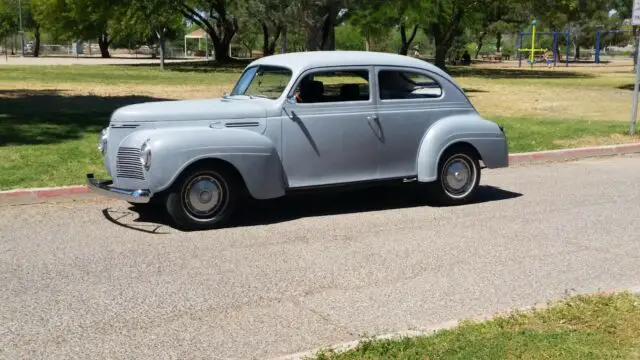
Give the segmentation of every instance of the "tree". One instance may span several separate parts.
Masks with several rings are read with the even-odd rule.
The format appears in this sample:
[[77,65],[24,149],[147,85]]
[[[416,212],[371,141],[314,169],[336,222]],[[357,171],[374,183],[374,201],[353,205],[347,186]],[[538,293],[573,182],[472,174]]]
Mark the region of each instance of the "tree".
[[4,41],[5,45],[5,52],[7,51],[6,38],[15,33],[15,31],[18,25],[16,21],[16,17],[12,7],[8,0],[0,0],[0,41]]
[[203,29],[211,38],[213,43],[215,60],[219,62],[226,62],[230,60],[230,47],[232,39],[239,29],[238,18],[234,15],[234,11],[238,11],[237,0],[175,0],[178,9],[185,17],[193,22]]
[[418,7],[414,6],[420,2],[413,0],[405,0],[379,1],[367,1],[358,5],[349,21],[359,28],[366,40],[368,49],[370,39],[388,35],[391,29],[399,31],[401,42],[401,46],[397,50],[399,54],[406,55],[417,34],[419,27],[419,19],[421,15]]
[[527,9],[522,7],[520,1],[516,0],[503,0],[498,2],[491,0],[484,0],[479,3],[479,11],[475,12],[471,17],[471,23],[469,27],[473,29],[475,33],[475,40],[478,46],[474,57],[477,58],[484,44],[484,40],[486,36],[495,36],[496,42],[496,51],[500,53],[502,45],[502,34],[515,31],[529,22]]
[[4,36],[15,33],[18,28],[19,14],[21,15],[22,25],[23,30],[29,30],[33,31],[35,40],[34,53],[35,58],[39,56],[40,44],[41,39],[40,30],[40,25],[34,17],[32,9],[33,7],[32,0],[23,0],[20,2],[17,0],[2,0],[0,3],[0,13],[5,13],[7,17],[0,25],[0,27],[6,28],[11,27],[11,31]]
[[253,51],[256,47],[261,29],[259,29],[257,22],[253,21],[248,21],[244,23],[235,37],[235,41],[244,47],[247,52],[248,57],[252,57]]
[[303,24],[306,31],[306,51],[329,50],[335,50],[335,27],[347,20],[350,13],[348,9],[350,5],[355,5],[357,0],[299,0],[295,9],[299,15],[303,20]]
[[154,43],[157,41],[160,54],[160,68],[164,71],[165,59],[165,43],[168,38],[175,38],[176,33],[182,28],[182,16],[175,11],[175,3],[171,0],[137,0],[129,3],[127,7],[121,8],[122,13],[120,17],[122,20],[114,30],[119,36],[129,33],[134,35],[134,38],[143,39],[147,43]]
[[32,0],[24,0],[21,2],[22,6],[22,14],[23,28],[28,30],[32,30],[34,34],[34,41],[35,39],[34,47],[33,56],[38,58],[40,51],[41,37],[40,26],[39,22],[35,18],[32,8],[33,8]]
[[253,23],[257,24],[262,32],[263,52],[265,56],[274,54],[279,39],[284,33],[287,26],[287,20],[293,16],[293,8],[291,0],[246,0],[241,4],[243,22],[242,27],[249,26],[253,28]]
[[[102,58],[110,58],[109,47],[112,40],[110,29],[116,20],[114,15],[118,13],[123,3],[118,0],[31,0],[35,19],[55,38],[69,40],[91,40],[97,38]],[[130,2],[122,0],[126,5]]]
[[470,23],[473,18],[473,14],[481,9],[482,0],[440,0],[436,1],[424,0],[419,0],[421,5],[422,13],[429,14],[422,22],[424,32],[432,36],[435,43],[435,65],[443,69],[446,69],[446,59],[448,51],[450,50],[456,39],[462,35],[465,28],[465,23]]

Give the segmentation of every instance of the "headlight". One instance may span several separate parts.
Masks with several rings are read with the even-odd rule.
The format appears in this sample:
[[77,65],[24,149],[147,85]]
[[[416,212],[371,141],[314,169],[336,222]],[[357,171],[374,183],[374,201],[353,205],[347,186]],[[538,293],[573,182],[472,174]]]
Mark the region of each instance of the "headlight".
[[106,128],[101,131],[98,147],[98,150],[103,154],[105,154],[107,148],[109,128]]
[[151,165],[151,147],[149,144],[150,139],[147,139],[143,144],[141,147],[140,152],[140,159],[141,163],[144,167],[148,171]]

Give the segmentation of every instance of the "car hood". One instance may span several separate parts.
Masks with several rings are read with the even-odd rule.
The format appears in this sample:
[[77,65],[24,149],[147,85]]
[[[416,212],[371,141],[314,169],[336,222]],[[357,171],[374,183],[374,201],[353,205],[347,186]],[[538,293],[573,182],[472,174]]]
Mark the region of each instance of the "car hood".
[[114,112],[111,118],[112,122],[146,122],[169,121],[188,121],[222,119],[233,119],[262,118],[266,117],[266,108],[258,102],[247,100],[213,99],[204,99],[202,100],[185,100],[167,101],[149,102],[125,106],[118,109]]

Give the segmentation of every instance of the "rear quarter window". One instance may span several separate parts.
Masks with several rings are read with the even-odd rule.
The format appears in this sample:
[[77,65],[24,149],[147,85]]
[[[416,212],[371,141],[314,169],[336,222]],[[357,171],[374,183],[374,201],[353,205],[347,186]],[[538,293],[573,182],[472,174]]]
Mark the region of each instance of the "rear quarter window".
[[378,73],[378,83],[380,98],[384,100],[417,99],[428,99],[439,98],[443,95],[443,90],[439,83],[429,76],[418,72],[403,70],[380,70]]

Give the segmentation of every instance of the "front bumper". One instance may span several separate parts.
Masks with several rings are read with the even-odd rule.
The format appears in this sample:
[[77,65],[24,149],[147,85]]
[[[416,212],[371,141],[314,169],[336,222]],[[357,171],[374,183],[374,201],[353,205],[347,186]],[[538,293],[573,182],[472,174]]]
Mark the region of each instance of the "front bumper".
[[101,180],[94,178],[94,174],[87,174],[87,185],[90,190],[98,194],[134,203],[149,203],[151,198],[151,192],[147,189],[124,189],[112,187],[112,180]]

